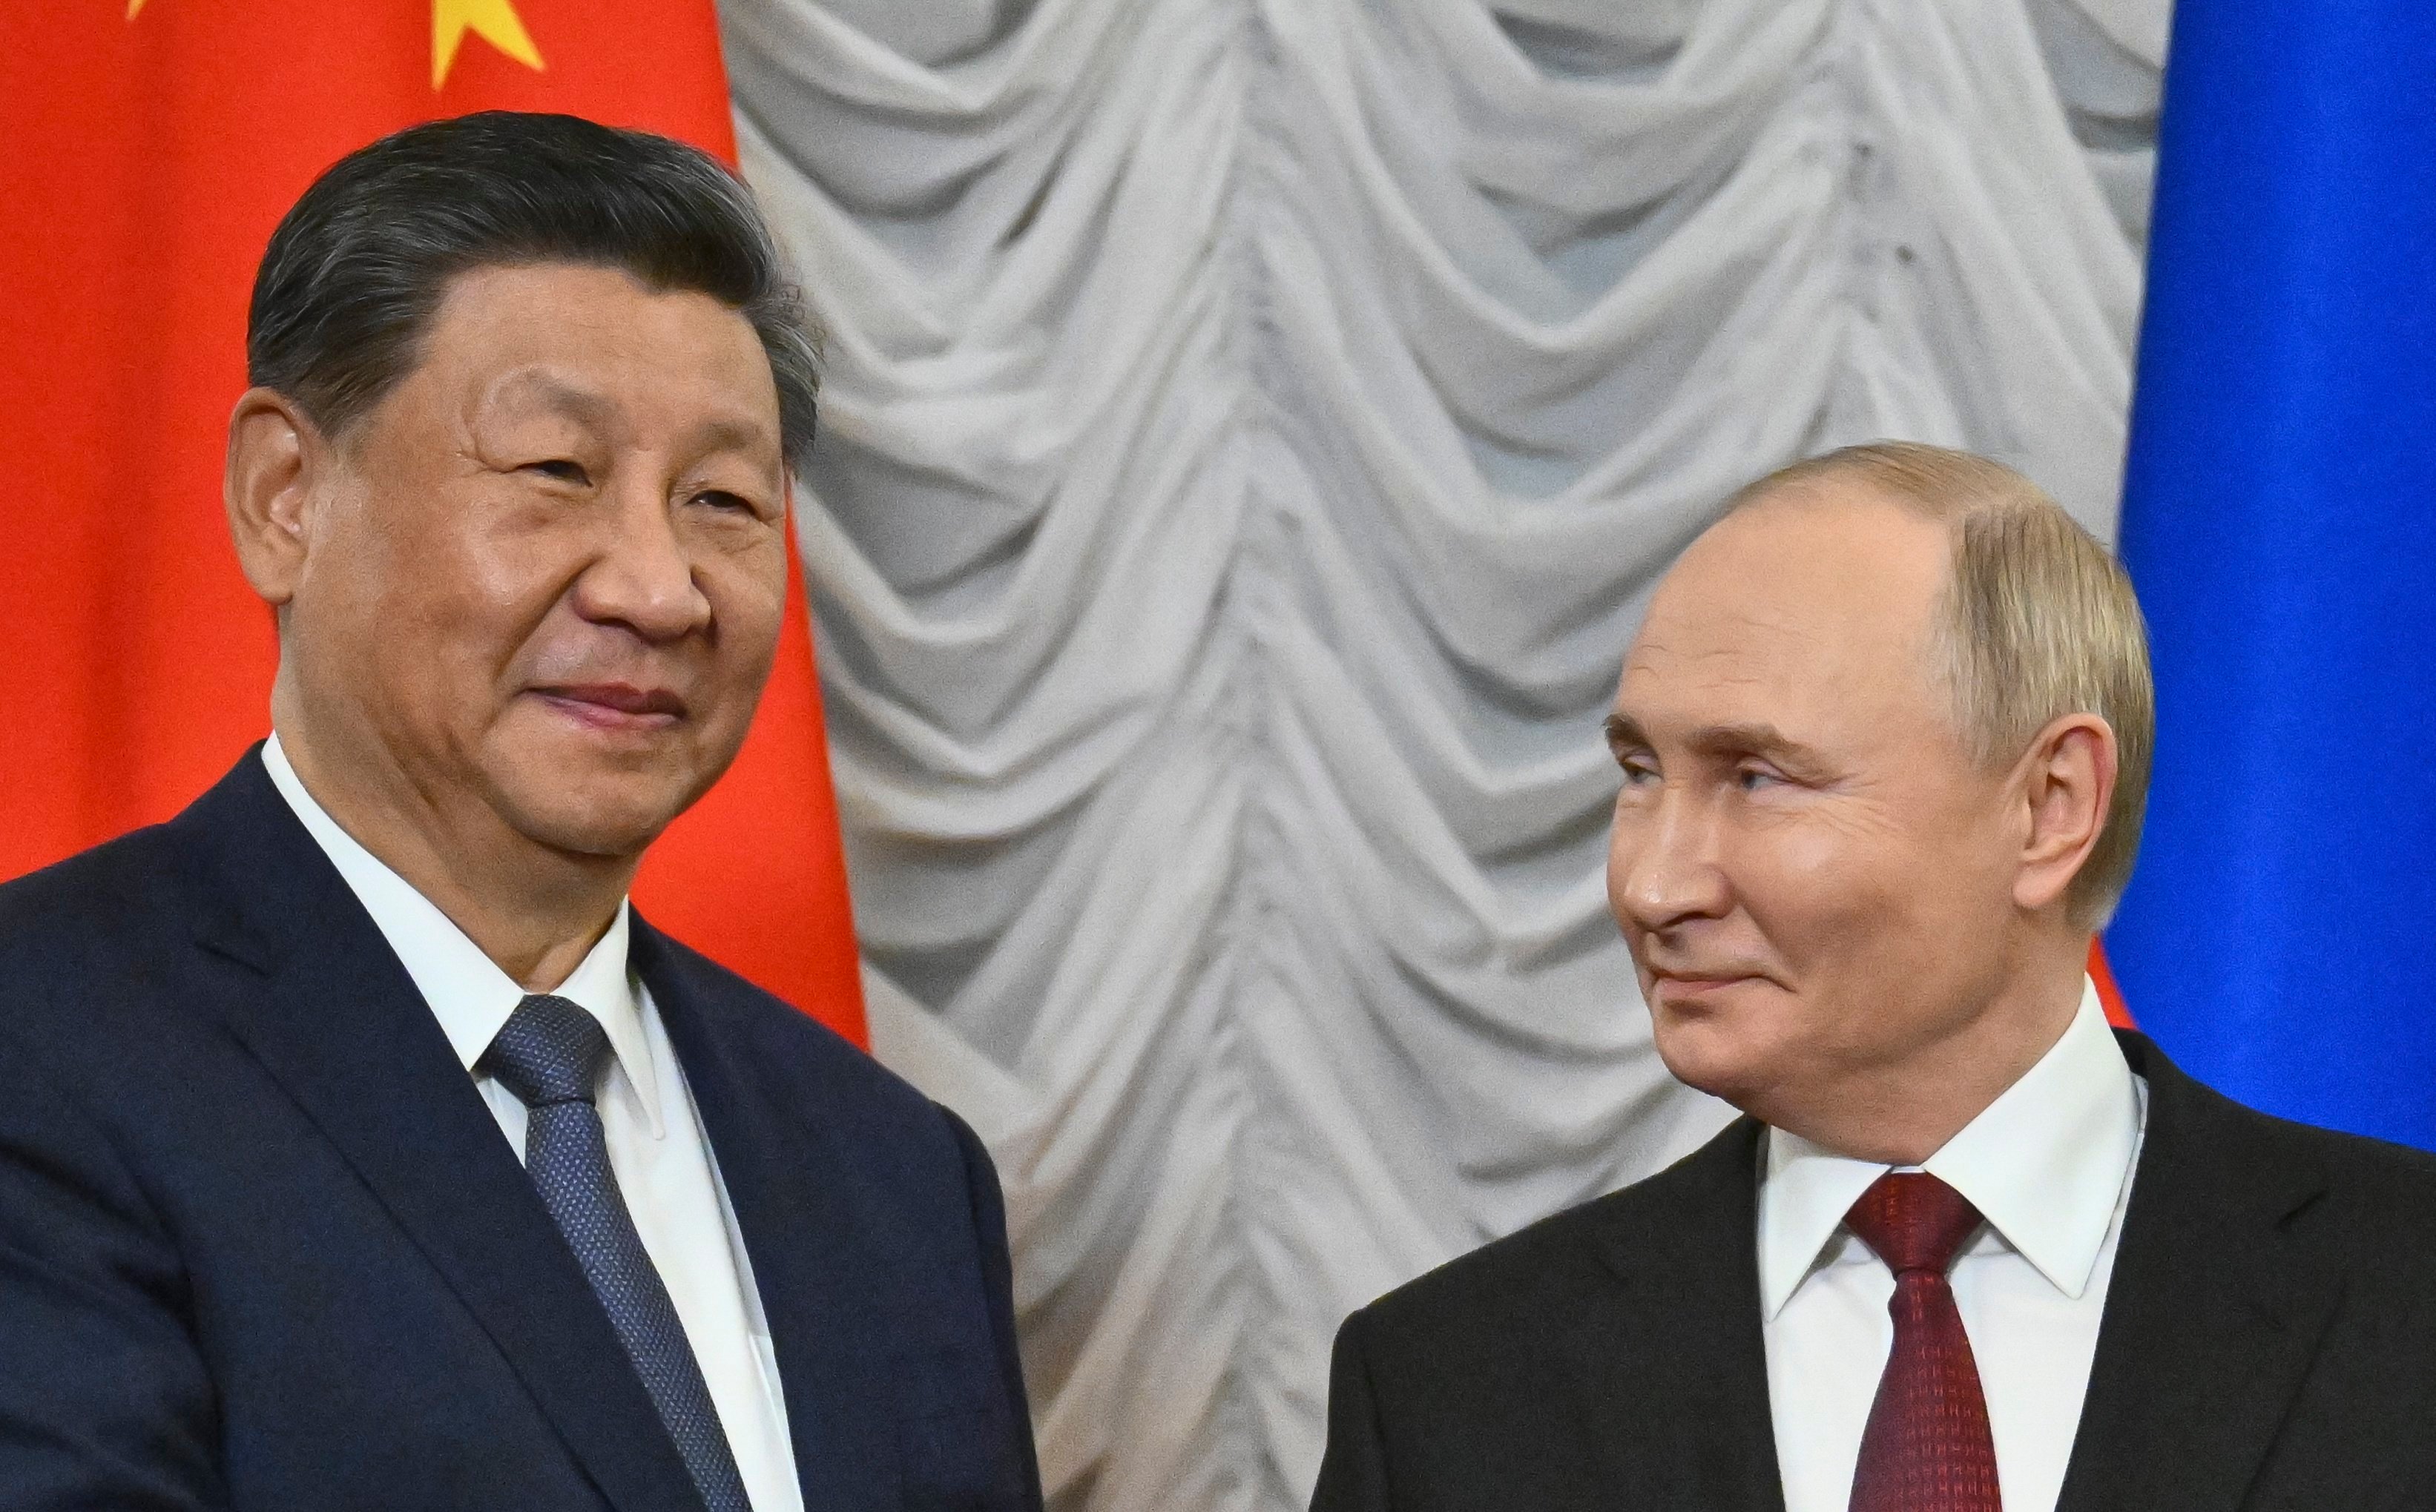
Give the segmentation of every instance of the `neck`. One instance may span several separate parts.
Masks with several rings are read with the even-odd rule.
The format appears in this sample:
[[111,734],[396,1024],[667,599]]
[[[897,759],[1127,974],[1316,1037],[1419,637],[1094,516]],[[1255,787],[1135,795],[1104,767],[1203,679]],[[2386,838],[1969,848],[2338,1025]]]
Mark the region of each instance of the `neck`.
[[1989,1003],[1961,1028],[1888,1063],[1854,1069],[1828,1087],[1807,1087],[1798,1105],[1748,1109],[1766,1122],[1853,1158],[1901,1166],[1921,1166],[2009,1089],[2058,1043],[2073,1021],[2082,997],[2081,967],[2088,947],[2086,937],[2040,951],[2037,969],[2016,973]]
[[543,845],[516,832],[487,806],[460,792],[420,789],[393,761],[339,759],[331,747],[350,745],[319,739],[308,721],[289,717],[274,699],[274,722],[284,753],[307,791],[339,826],[441,911],[500,969],[528,991],[547,992],[562,984],[609,929],[632,883],[639,858],[574,855]]

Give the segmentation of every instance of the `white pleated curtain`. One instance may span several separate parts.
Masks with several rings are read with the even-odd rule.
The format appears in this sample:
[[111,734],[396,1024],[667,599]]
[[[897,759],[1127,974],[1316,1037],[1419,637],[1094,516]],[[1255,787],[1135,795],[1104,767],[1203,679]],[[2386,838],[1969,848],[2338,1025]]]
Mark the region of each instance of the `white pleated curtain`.
[[1605,822],[1616,781],[1596,728],[1650,582],[1734,485],[1801,454],[1881,435],[1964,444],[2018,464],[2112,537],[2166,9],[2150,0],[732,0],[723,14],[746,170],[789,242],[829,335],[822,435],[800,505],[830,734],[879,1053],[983,1130],[1007,1186],[1021,1331],[1053,1507],[1174,1512],[1299,1506],[1317,1467],[1330,1336],[1351,1307],[1488,1237],[1643,1175],[1697,1144],[1725,1115],[1664,1076],[1601,889]]

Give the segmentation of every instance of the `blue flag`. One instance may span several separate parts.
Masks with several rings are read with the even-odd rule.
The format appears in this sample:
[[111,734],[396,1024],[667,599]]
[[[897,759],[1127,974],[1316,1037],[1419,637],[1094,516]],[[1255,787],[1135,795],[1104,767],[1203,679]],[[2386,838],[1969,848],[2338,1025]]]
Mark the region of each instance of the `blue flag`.
[[2131,1012],[2184,1068],[2236,1098],[2287,1117],[2436,1148],[2436,0],[2354,0],[2310,7],[2278,0],[2181,0],[2169,57],[2120,547],[2148,613],[2158,682],[2159,743],[2143,858],[2106,943]]

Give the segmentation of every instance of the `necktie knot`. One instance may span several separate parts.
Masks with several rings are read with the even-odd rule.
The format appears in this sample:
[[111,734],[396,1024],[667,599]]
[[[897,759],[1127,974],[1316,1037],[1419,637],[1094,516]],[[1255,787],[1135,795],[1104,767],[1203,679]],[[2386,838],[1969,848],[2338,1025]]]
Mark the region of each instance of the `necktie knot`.
[[1964,1196],[1936,1176],[1923,1173],[1888,1173],[1875,1181],[1847,1213],[1846,1224],[1899,1277],[1915,1271],[1943,1276],[1960,1248],[1982,1223],[1982,1215]]
[[749,1501],[713,1399],[667,1286],[649,1255],[618,1185],[594,1093],[610,1050],[606,1032],[587,1011],[563,998],[537,994],[523,999],[478,1064],[529,1107],[525,1163],[544,1206],[573,1253],[678,1451],[707,1512],[750,1512]]
[[1983,1219],[1973,1205],[1946,1183],[1925,1173],[1887,1173],[1880,1176],[1848,1212],[1846,1223],[1896,1274],[1888,1309],[1894,1337],[1859,1448],[1849,1512],[2002,1512],[1992,1424],[1970,1341],[1945,1272]]
[[479,1065],[531,1108],[570,1102],[591,1103],[610,1048],[605,1032],[592,1015],[567,999],[547,995],[526,996],[492,1042]]

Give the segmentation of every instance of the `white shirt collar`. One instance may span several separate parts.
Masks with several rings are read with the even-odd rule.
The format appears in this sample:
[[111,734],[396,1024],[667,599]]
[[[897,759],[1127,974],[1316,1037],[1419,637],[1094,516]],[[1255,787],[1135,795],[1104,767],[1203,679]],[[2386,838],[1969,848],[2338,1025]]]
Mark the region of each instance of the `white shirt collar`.
[[[2142,1115],[2135,1080],[2109,1029],[2093,984],[2085,982],[2081,1002],[2063,1034],[2036,1064],[1922,1166],[1971,1200],[2000,1237],[2063,1295],[2078,1299],[2088,1286],[2135,1156]],[[1852,1205],[1890,1166],[1846,1157],[1784,1130],[1769,1129],[1759,1206],[1758,1243],[1764,1316],[1774,1318],[1819,1260]]]
[[[343,829],[305,789],[274,734],[263,747],[262,759],[275,787],[357,897],[407,970],[469,1073],[527,993],[435,905]],[[573,1001],[600,1022],[617,1061],[636,1095],[653,1138],[664,1133],[657,1089],[629,965],[630,909],[623,900],[608,930],[552,995]]]

